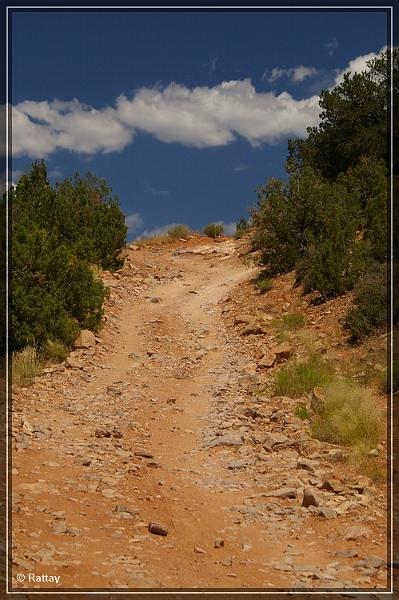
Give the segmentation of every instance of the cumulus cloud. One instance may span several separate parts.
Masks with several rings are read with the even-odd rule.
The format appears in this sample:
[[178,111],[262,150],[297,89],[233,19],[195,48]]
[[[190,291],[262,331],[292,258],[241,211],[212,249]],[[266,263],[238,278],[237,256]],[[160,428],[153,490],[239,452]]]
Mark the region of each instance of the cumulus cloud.
[[75,99],[69,102],[63,102],[58,100],[37,102],[33,101],[23,101],[12,108],[12,149],[14,156],[23,154],[35,157],[44,157],[59,149],[66,149],[88,154],[99,152],[111,152],[123,149],[126,145],[132,141],[133,131],[121,123],[118,119],[114,108],[108,107],[98,110],[92,107],[85,105]]
[[342,83],[344,79],[344,75],[347,73],[360,73],[368,70],[367,62],[377,57],[383,53],[387,48],[385,45],[380,51],[376,53],[372,52],[358,57],[349,62],[348,66],[343,70],[339,71],[335,79],[335,85]]
[[314,76],[318,73],[317,69],[313,67],[307,67],[302,65],[298,65],[300,66],[289,68],[285,68],[275,67],[270,71],[265,71],[262,78],[264,80],[266,80],[270,83],[274,83],[278,80],[282,78],[289,78],[292,82],[297,83],[303,82],[306,78]]
[[301,65],[295,68],[294,67],[291,77],[294,82],[301,82],[305,80],[307,78],[313,76],[317,74],[317,69],[313,67],[308,67]]
[[175,223],[171,223],[162,226],[156,227],[150,230],[147,230],[143,231],[138,239],[146,238],[150,237],[166,235],[169,230],[179,224]]
[[131,142],[137,130],[145,131],[163,142],[174,142],[198,148],[221,146],[231,143],[240,135],[254,146],[267,142],[272,142],[283,136],[303,134],[307,126],[315,124],[318,117],[318,100],[317,96],[298,101],[286,92],[277,95],[271,92],[263,93],[257,92],[249,79],[244,80],[224,82],[214,87],[197,87],[192,89],[173,83],[164,88],[140,88],[131,99],[123,95],[117,98],[115,106],[98,110],[82,104],[76,99],[70,102],[52,101],[24,101],[13,107],[12,149],[14,155],[27,155],[33,157],[45,157],[57,150],[64,149],[87,154],[120,150]]
[[265,142],[272,142],[285,135],[302,134],[307,126],[315,124],[318,118],[318,96],[296,101],[287,91],[277,95],[271,92],[261,93],[257,92],[249,79],[244,80],[223,82],[215,87],[197,87],[192,89],[173,83],[163,89],[143,88],[130,100],[122,95],[117,100],[117,110],[120,120],[130,127],[144,130],[164,142],[175,142],[199,148],[225,145],[231,143],[239,136],[245,138],[250,144],[255,146]]
[[141,226],[143,222],[141,217],[139,213],[132,213],[134,214],[129,214],[125,216],[125,221],[128,228],[128,234],[133,234]]
[[[272,143],[288,136],[302,136],[309,126],[317,125],[319,118],[319,96],[315,95],[298,100],[288,93],[258,92],[249,78],[222,82],[212,87],[202,86],[192,88],[172,82],[167,87],[144,87],[137,90],[130,98],[123,94],[116,99],[114,105],[98,109],[84,104],[76,99],[66,102],[57,100],[49,101],[24,101],[12,107],[12,151],[15,156],[26,155],[35,158],[45,157],[58,150],[63,149],[90,155],[99,152],[107,153],[121,150],[132,142],[136,133],[142,131],[151,134],[161,142],[176,143],[197,148],[205,148],[227,145],[241,137],[255,147],[265,143]],[[292,81],[299,82],[316,74],[316,68],[301,66],[288,69],[274,68],[269,77],[275,81],[281,77],[290,77]],[[346,71],[362,70],[367,60],[378,55],[372,53],[352,60],[344,71],[337,74],[337,82]],[[162,195],[167,195],[167,190],[157,190]]]
[[223,233],[226,235],[234,235],[236,231],[236,223],[233,222],[227,223],[223,221],[218,221],[215,223],[222,225],[223,227]]

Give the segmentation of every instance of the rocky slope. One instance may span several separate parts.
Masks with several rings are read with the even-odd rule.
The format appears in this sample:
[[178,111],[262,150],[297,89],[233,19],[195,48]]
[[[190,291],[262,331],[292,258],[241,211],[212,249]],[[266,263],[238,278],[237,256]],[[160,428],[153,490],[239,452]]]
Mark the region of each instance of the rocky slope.
[[[294,307],[305,309],[304,299],[287,276],[267,297],[259,297],[248,282],[255,271],[240,259],[236,242],[196,240],[175,246],[133,247],[126,252],[125,266],[117,274],[104,276],[112,294],[107,301],[105,326],[98,336],[73,352],[66,364],[47,369],[29,388],[13,390],[12,417],[12,535],[12,589],[47,589],[228,588],[328,590],[333,589],[384,589],[387,585],[386,488],[345,467],[341,449],[312,439],[305,422],[294,416],[293,399],[273,396],[268,386],[271,375],[270,359],[274,369],[288,357],[275,338],[257,322],[260,308],[272,318]],[[332,306],[306,307],[308,324],[323,334],[319,339],[329,352],[342,342],[336,318],[340,300]],[[29,579],[29,574],[50,576],[59,580]]]

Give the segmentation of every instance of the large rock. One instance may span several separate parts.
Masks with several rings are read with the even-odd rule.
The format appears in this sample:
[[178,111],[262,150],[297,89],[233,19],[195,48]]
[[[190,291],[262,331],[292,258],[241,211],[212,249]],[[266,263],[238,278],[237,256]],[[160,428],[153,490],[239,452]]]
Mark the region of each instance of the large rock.
[[168,534],[168,528],[165,526],[159,523],[155,522],[150,522],[148,526],[148,528],[149,532],[154,534],[156,535],[167,536]]
[[308,506],[313,506],[318,507],[319,505],[319,501],[312,488],[310,487],[305,487],[304,490],[303,500],[302,505],[306,508],[310,507]]
[[207,446],[209,448],[220,446],[227,446],[238,447],[243,444],[243,439],[241,435],[232,434],[230,435],[220,436],[212,440]]
[[259,322],[255,321],[252,322],[245,327],[241,333],[242,336],[253,335],[261,335],[267,333],[266,331]]
[[77,348],[90,348],[96,345],[95,335],[89,330],[82,330],[80,334],[76,340],[75,339],[74,346]]
[[272,349],[275,356],[275,358],[277,362],[281,362],[283,360],[288,360],[292,354],[294,350],[293,346],[292,346],[288,343],[283,343]]
[[296,498],[296,490],[295,488],[283,487],[270,492],[264,493],[263,492],[262,496],[267,497],[286,498]]
[[258,363],[258,368],[272,368],[276,361],[276,357],[274,353],[268,352],[262,356]]
[[324,506],[318,508],[318,514],[323,517],[327,519],[332,519],[337,517],[337,513],[335,509],[332,507]]
[[335,479],[330,479],[324,481],[321,487],[321,489],[332,492],[338,494],[339,494],[345,490],[344,486],[339,480]]
[[65,361],[67,366],[67,367],[75,369],[80,369],[82,368],[82,364],[79,360],[72,356],[68,356]]
[[273,449],[273,447],[279,444],[284,444],[289,441],[289,438],[285,435],[281,433],[275,432],[277,433],[270,433],[269,431],[266,435],[266,438],[263,443],[263,446],[265,450],[269,451]]

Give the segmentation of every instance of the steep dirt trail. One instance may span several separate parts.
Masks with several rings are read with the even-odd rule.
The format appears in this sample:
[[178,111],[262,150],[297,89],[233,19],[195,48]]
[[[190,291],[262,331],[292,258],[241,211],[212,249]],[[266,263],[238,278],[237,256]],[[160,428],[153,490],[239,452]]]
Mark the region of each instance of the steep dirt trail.
[[[196,253],[141,250],[131,253],[132,275],[112,283],[120,293],[103,331],[94,351],[77,352],[78,368],[49,373],[30,388],[15,393],[13,427],[16,445],[13,455],[14,510],[13,515],[13,584],[17,589],[124,588],[337,588],[363,584],[367,587],[385,586],[384,573],[355,571],[351,563],[358,554],[333,558],[336,549],[360,548],[365,541],[360,534],[355,542],[343,540],[348,524],[345,516],[330,521],[319,519],[302,508],[298,499],[268,497],[263,494],[309,472],[296,470],[298,451],[288,448],[272,456],[254,446],[253,437],[259,430],[247,409],[261,406],[252,393],[254,375],[239,342],[222,324],[220,302],[254,273],[236,257],[234,243],[226,242],[207,248],[196,248]],[[373,553],[385,558],[381,532],[369,530],[373,538]],[[147,530],[152,520],[168,528],[168,536],[155,535]],[[29,574],[59,576],[59,584],[29,579]],[[290,420],[280,431],[298,431]],[[24,583],[15,582],[18,573],[26,576]],[[357,523],[356,512],[349,524]]]

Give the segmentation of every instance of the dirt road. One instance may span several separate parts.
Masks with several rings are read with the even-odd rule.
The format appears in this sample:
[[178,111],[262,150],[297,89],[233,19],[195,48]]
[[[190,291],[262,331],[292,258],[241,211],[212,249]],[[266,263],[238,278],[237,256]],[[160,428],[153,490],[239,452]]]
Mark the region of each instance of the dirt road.
[[[317,490],[325,516],[302,506],[303,486],[318,486],[334,471],[332,448],[312,441],[301,420],[293,417],[287,399],[268,399],[261,393],[261,382],[237,335],[223,323],[221,315],[226,298],[254,272],[237,258],[234,241],[205,246],[130,250],[123,272],[107,279],[112,291],[106,312],[107,320],[94,348],[74,352],[69,367],[48,372],[27,389],[15,390],[13,405],[13,585],[15,589],[47,589],[228,588],[283,589],[384,588],[386,584],[385,517],[379,502],[356,489]],[[149,532],[151,521],[160,524],[167,536]],[[266,435],[273,436],[269,451],[264,448]],[[18,583],[16,574],[25,575],[25,581]]]

